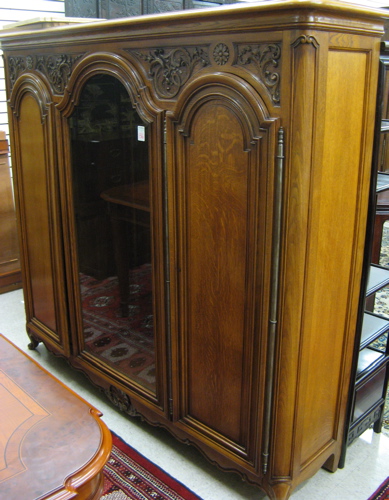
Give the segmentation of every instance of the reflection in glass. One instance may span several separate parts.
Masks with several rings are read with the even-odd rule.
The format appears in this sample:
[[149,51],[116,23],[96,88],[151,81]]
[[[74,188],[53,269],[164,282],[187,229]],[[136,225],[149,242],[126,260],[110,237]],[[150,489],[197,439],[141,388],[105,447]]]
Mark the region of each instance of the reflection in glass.
[[148,129],[133,107],[128,94],[123,85],[115,78],[107,75],[99,75],[91,78],[84,87],[78,104],[70,120],[74,204],[85,348],[89,352],[143,386],[155,392],[155,370],[153,314],[153,287],[151,269],[151,245],[148,140]]

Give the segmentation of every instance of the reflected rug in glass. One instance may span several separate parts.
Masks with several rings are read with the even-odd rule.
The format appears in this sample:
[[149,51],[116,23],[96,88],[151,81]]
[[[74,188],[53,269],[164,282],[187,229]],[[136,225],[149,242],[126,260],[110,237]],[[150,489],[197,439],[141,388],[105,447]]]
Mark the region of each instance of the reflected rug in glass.
[[145,387],[155,390],[155,367],[152,293],[151,264],[145,264],[137,268],[130,270],[130,291],[127,317],[122,317],[120,303],[118,280],[117,276],[110,277],[101,281],[86,275],[80,275],[80,282],[83,311],[83,318],[86,350],[97,356],[116,369],[132,378]]

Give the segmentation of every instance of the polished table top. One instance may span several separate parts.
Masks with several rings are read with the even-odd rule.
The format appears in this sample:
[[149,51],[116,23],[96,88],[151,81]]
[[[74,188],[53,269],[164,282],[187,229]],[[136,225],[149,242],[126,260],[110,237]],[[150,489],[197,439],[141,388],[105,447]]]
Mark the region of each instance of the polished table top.
[[96,499],[100,498],[102,483],[102,470],[109,457],[112,445],[112,438],[109,430],[101,419],[101,413],[56,379],[31,358],[20,350],[0,334],[0,498],[5,500],[35,500]]
[[142,181],[131,184],[116,186],[101,193],[101,197],[105,200],[112,203],[150,212],[150,188],[149,181]]

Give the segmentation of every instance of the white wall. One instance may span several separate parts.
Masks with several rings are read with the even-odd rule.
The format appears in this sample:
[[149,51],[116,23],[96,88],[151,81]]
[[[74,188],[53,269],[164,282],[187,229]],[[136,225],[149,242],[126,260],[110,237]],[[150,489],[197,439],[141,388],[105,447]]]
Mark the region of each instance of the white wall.
[[[52,17],[56,18],[64,16],[65,7],[64,0],[0,0],[0,29],[5,25],[19,21],[42,17]],[[8,126],[6,99],[3,60],[2,55],[0,58],[0,130],[4,130],[8,136],[9,131]]]

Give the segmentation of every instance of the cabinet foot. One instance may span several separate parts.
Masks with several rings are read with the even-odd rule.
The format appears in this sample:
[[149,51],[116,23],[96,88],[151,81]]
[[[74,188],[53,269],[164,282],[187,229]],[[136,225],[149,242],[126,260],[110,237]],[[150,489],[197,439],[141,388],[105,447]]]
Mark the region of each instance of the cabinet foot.
[[338,467],[338,463],[337,462],[334,455],[331,455],[323,465],[323,468],[328,471],[330,472],[334,472],[336,471]]
[[291,486],[289,483],[283,482],[282,483],[278,483],[271,486],[271,491],[267,492],[271,498],[275,500],[286,500],[290,497],[291,491]]
[[28,349],[31,350],[35,350],[38,345],[39,345],[40,341],[33,337],[32,335],[28,334],[30,341],[30,343],[28,345]]

